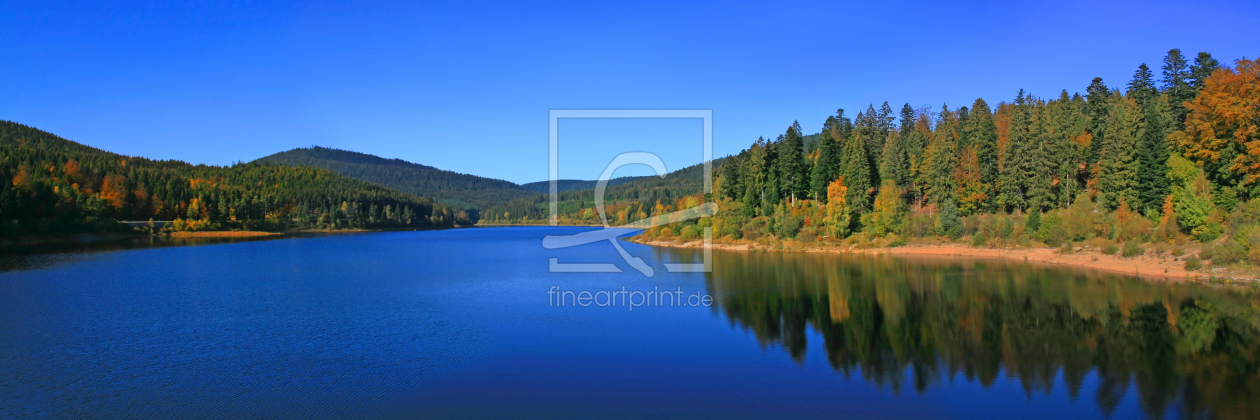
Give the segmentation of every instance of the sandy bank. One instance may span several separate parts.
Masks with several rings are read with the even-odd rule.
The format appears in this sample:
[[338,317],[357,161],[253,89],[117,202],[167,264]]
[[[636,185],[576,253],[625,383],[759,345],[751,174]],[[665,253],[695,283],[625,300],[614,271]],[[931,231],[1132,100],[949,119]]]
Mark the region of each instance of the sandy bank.
[[[1189,271],[1184,268],[1185,262],[1176,259],[1167,254],[1156,256],[1150,254],[1126,258],[1116,255],[1105,255],[1096,251],[1081,251],[1064,255],[1052,248],[1030,248],[1008,249],[978,248],[956,243],[926,244],[910,244],[894,247],[860,249],[821,245],[802,245],[790,246],[785,249],[774,249],[753,243],[713,243],[714,249],[752,252],[751,251],[811,252],[852,254],[889,255],[909,257],[949,257],[1022,261],[1030,263],[1084,268],[1119,274],[1133,275],[1140,278],[1168,280],[1172,281],[1205,280],[1212,275],[1206,270]],[[644,240],[629,237],[628,241],[653,246],[685,248],[699,248],[704,245],[700,240],[683,243],[665,240]]]

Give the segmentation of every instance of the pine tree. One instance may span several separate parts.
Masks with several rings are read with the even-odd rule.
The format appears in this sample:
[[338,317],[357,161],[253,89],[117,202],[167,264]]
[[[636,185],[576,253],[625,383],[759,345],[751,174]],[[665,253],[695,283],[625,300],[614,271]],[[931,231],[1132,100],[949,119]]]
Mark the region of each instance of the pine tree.
[[1164,59],[1162,68],[1163,78],[1163,92],[1168,95],[1169,108],[1173,119],[1172,123],[1179,129],[1183,127],[1183,123],[1186,113],[1184,102],[1193,100],[1195,93],[1188,80],[1190,74],[1187,68],[1187,62],[1179,49],[1171,49]]
[[1098,161],[1098,153],[1105,141],[1107,114],[1110,108],[1110,90],[1103,82],[1101,78],[1096,77],[1087,88],[1086,103],[1086,112],[1089,118],[1087,130],[1092,139],[1086,153],[1087,164],[1092,165]]
[[1028,127],[1023,134],[1027,153],[1026,158],[1022,163],[1027,182],[1027,199],[1029,211],[1037,212],[1054,205],[1057,201],[1054,178],[1057,171],[1059,151],[1057,142],[1052,139],[1048,109],[1043,101],[1029,98],[1025,111],[1028,117]]
[[902,143],[902,138],[897,131],[891,131],[886,139],[879,169],[880,177],[884,183],[892,181],[893,185],[902,186],[906,185],[909,174],[909,164],[908,157]]
[[1199,52],[1193,65],[1191,65],[1189,72],[1189,84],[1196,95],[1201,91],[1204,86],[1205,81],[1214,71],[1220,67],[1220,63],[1207,52]]
[[999,187],[997,204],[1001,207],[1007,209],[1022,209],[1027,205],[1025,193],[1028,181],[1026,169],[1031,166],[1027,142],[1028,133],[1027,99],[1022,88],[1018,94],[1011,112],[1011,120],[1008,137],[1003,151],[1000,156],[999,173]]
[[952,113],[950,113],[947,107],[943,106],[938,118],[937,126],[924,154],[927,170],[923,172],[923,184],[928,187],[927,196],[930,202],[942,203],[953,198],[954,191],[956,187],[953,177],[953,173],[958,162],[957,135],[954,129],[956,121]]
[[848,206],[856,213],[865,212],[869,207],[869,198],[873,184],[869,162],[865,152],[866,142],[861,131],[856,131],[845,144],[841,176],[845,179],[844,183],[848,190],[846,201]]
[[992,113],[986,102],[982,99],[977,99],[973,104],[969,114],[969,121],[966,127],[968,141],[974,148],[980,171],[982,183],[991,186],[995,184],[998,175],[997,146],[997,128],[994,122]]
[[778,147],[778,159],[777,163],[780,183],[780,193],[782,197],[794,199],[806,197],[809,191],[808,175],[804,153],[803,137],[799,123],[795,121],[788,129]]
[[833,116],[827,119],[820,135],[819,154],[813,166],[810,178],[812,193],[815,200],[826,202],[827,198],[827,188],[831,181],[839,175],[842,153],[842,146],[838,139],[841,132],[840,121]]
[[1109,115],[1107,141],[1101,153],[1098,180],[1098,202],[1101,206],[1110,210],[1119,207],[1121,203],[1139,203],[1138,177],[1139,167],[1137,148],[1138,139],[1144,135],[1144,117],[1138,104],[1131,98],[1116,97]]
[[1136,99],[1141,104],[1159,94],[1153,83],[1153,75],[1147,65],[1143,62],[1136,71],[1133,78],[1128,85],[1127,95]]

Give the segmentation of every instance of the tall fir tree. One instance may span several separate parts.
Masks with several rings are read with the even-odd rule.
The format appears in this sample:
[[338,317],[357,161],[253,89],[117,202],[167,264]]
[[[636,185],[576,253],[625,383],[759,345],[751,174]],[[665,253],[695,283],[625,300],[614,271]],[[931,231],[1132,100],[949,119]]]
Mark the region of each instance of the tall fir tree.
[[1136,103],[1142,115],[1144,124],[1141,137],[1136,141],[1138,168],[1137,176],[1138,202],[1128,203],[1131,207],[1144,211],[1159,211],[1168,192],[1169,185],[1166,175],[1166,163],[1169,153],[1167,145],[1163,114],[1167,112],[1166,99],[1160,96],[1154,84],[1151,70],[1143,63],[1135,73],[1133,80],[1128,83],[1128,97]]
[[818,147],[818,156],[813,165],[810,180],[813,199],[826,203],[827,197],[827,189],[832,180],[839,176],[840,167],[843,150],[839,138],[841,134],[840,121],[834,116],[829,116],[820,134],[820,143]]
[[1135,100],[1118,96],[1112,100],[1112,108],[1109,114],[1107,141],[1101,152],[1098,176],[1098,203],[1110,211],[1125,203],[1132,207],[1140,203],[1138,181],[1139,163],[1137,148],[1137,143],[1144,133],[1144,117],[1140,107]]
[[778,150],[778,170],[780,182],[780,193],[783,198],[788,199],[804,198],[808,196],[809,189],[808,176],[804,148],[804,138],[799,123],[794,121],[781,140]]
[[953,173],[958,163],[958,150],[956,126],[957,120],[945,105],[939,114],[936,128],[924,154],[927,170],[923,172],[923,184],[927,186],[927,195],[928,201],[939,204],[952,199],[956,186],[954,180]]
[[902,142],[902,138],[897,131],[893,130],[887,137],[881,157],[881,162],[879,167],[880,177],[884,182],[892,181],[894,185],[899,188],[907,184],[909,173],[909,160]]
[[998,172],[997,149],[997,128],[994,122],[992,112],[987,103],[982,99],[977,99],[973,104],[969,113],[969,120],[966,127],[968,142],[973,146],[980,169],[982,183],[991,186],[995,184]]
[[1101,78],[1095,77],[1087,88],[1086,102],[1087,114],[1089,118],[1087,130],[1091,136],[1091,141],[1086,153],[1086,160],[1089,165],[1095,164],[1099,158],[1099,152],[1105,142],[1106,124],[1108,117],[1107,113],[1110,109],[1110,91]]
[[1167,95],[1173,125],[1178,129],[1182,128],[1186,112],[1185,101],[1192,100],[1195,94],[1193,88],[1189,82],[1190,73],[1187,67],[1187,62],[1179,49],[1171,49],[1163,60],[1162,72],[1163,76],[1162,83],[1162,91]]
[[846,142],[843,155],[843,161],[841,175],[848,190],[846,198],[847,205],[856,213],[864,212],[869,209],[871,191],[873,184],[871,175],[872,171],[866,153],[866,142],[861,131],[855,131]]
[[1220,63],[1207,52],[1200,52],[1195,59],[1194,64],[1190,66],[1189,73],[1189,83],[1196,96],[1201,91],[1204,86],[1205,81],[1216,69],[1220,68]]
[[998,196],[997,204],[1006,210],[1019,209],[1025,208],[1027,204],[1025,195],[1028,181],[1026,169],[1031,166],[1027,142],[1028,132],[1027,99],[1022,88],[1018,93],[1011,111],[1011,120],[1008,132],[1008,138],[1000,155],[999,171]]

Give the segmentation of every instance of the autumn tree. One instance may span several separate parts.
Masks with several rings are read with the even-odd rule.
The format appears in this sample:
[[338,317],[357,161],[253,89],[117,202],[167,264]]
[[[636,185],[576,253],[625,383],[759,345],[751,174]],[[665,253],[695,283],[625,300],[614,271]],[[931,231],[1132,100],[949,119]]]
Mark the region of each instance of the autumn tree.
[[1218,168],[1238,176],[1238,183],[1255,186],[1260,174],[1260,98],[1260,64],[1255,60],[1237,60],[1236,69],[1220,68],[1204,81],[1203,90],[1194,101],[1187,104],[1188,111],[1184,128],[1170,135],[1170,140],[1183,149],[1186,157],[1202,165],[1211,172]]

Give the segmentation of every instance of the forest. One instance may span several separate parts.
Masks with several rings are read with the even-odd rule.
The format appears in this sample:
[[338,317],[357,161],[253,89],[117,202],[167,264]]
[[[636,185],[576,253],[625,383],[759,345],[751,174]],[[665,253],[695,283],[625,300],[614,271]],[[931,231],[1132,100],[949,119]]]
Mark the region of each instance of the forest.
[[454,209],[468,211],[475,220],[476,210],[524,197],[535,196],[537,192],[507,181],[453,172],[397,159],[388,159],[357,152],[314,146],[310,148],[299,148],[260,158],[255,162],[283,164],[295,166],[305,165],[333,170],[341,175],[365,181],[442,203]]
[[22,124],[0,120],[0,238],[63,236],[79,233],[131,231],[118,221],[174,221],[167,230],[261,230],[437,228],[472,222],[444,205],[317,168],[266,163],[250,163],[221,167],[130,157],[95,149]]
[[[1207,244],[1227,236],[1235,240],[1221,242],[1220,262],[1260,259],[1260,183],[1260,64],[1240,58],[1231,69],[1205,52],[1190,59],[1174,48],[1163,59],[1158,78],[1147,64],[1138,65],[1130,81],[1113,88],[1097,77],[1086,86],[1084,95],[1063,91],[1048,99],[1020,90],[1012,101],[991,105],[982,98],[962,107],[915,108],[906,103],[897,112],[886,102],[849,118],[843,109],[826,119],[817,135],[806,135],[796,122],[774,140],[759,139],[747,149],[715,166],[713,197],[721,211],[713,218],[684,221],[646,231],[646,237],[696,237],[703,227],[713,227],[715,237],[754,240],[761,238],[792,239],[804,242],[831,241],[900,243],[909,238],[932,236],[969,239],[978,247],[1040,242],[1056,247],[1096,238],[1128,244],[1196,240]],[[686,208],[682,200],[661,203],[659,215]]]

